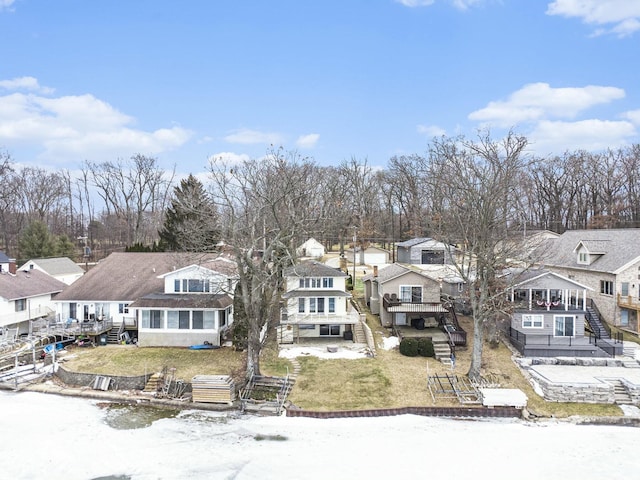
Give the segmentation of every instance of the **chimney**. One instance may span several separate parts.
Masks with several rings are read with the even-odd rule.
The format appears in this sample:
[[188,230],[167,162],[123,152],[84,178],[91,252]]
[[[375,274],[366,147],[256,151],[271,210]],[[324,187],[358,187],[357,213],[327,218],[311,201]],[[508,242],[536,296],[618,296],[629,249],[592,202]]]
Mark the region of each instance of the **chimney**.
[[373,267],[373,275],[374,277],[378,277],[378,267],[379,266],[375,265]]
[[9,273],[15,275],[17,271],[16,263],[16,259],[9,259]]

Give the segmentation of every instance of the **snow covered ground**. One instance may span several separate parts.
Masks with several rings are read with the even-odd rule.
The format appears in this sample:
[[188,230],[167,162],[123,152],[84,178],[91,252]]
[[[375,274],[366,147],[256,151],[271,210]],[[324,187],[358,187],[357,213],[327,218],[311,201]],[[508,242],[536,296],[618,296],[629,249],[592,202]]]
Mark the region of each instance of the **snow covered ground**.
[[197,411],[184,411],[176,417],[158,420],[146,428],[119,430],[105,424],[107,410],[88,400],[27,392],[15,393],[0,391],[0,457],[2,478],[21,479],[47,478],[82,479],[112,478],[151,479],[335,479],[454,478],[458,479],[515,478],[519,480],[549,478],[576,479],[631,479],[637,469],[637,453],[640,448],[640,432],[637,428],[610,426],[584,426],[555,422],[533,424],[515,420],[455,420],[407,415],[392,417],[319,420],[302,418],[241,416]]

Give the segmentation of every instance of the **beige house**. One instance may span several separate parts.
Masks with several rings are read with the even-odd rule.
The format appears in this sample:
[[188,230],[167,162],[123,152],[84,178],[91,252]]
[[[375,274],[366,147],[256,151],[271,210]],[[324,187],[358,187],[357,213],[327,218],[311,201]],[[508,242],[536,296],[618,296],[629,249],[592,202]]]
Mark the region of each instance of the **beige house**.
[[538,255],[540,262],[548,269],[589,287],[590,307],[598,310],[603,320],[620,327],[640,334],[640,229],[613,229],[609,230],[587,230],[567,231],[557,238],[548,240],[541,246]]
[[409,265],[393,264],[379,270],[375,267],[373,272],[363,277],[365,293],[365,299],[372,313],[379,315],[381,323],[384,327],[411,325],[413,320],[438,317],[448,312],[441,302],[440,282],[430,276],[417,266]]

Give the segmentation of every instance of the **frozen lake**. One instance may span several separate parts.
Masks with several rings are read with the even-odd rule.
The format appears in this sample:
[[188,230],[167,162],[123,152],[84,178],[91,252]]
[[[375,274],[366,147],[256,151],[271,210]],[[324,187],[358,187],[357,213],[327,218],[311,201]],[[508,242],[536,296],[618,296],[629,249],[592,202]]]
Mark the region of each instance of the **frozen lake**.
[[160,418],[145,426],[154,419],[136,415],[139,428],[123,429],[117,422],[118,411],[109,410],[95,401],[35,393],[15,393],[0,391],[0,447],[1,477],[9,479],[95,479],[99,478],[140,479],[370,479],[418,478],[497,479],[508,477],[522,479],[560,478],[565,479],[629,479],[638,468],[637,454],[640,449],[640,428],[613,426],[585,426],[552,422],[533,424],[516,420],[454,420],[406,415],[394,417],[323,420],[279,417],[249,417],[190,410],[177,413],[173,418]]

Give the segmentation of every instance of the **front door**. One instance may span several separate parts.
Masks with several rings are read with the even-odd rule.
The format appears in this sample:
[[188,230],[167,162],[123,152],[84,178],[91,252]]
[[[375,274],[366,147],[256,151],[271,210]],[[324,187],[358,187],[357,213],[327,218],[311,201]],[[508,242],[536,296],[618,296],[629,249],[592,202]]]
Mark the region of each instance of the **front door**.
[[555,324],[554,335],[557,337],[573,337],[575,334],[574,328],[575,320],[574,316],[555,316]]

